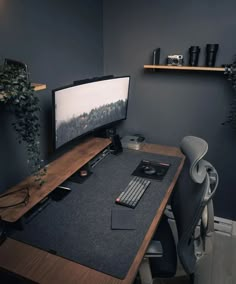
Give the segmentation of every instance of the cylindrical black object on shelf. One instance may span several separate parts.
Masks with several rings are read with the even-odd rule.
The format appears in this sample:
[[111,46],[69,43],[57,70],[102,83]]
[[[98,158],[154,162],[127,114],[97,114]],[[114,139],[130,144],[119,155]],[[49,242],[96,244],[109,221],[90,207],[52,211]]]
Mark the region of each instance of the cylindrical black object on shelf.
[[189,66],[197,66],[198,64],[199,55],[200,51],[200,47],[198,46],[191,46],[189,49]]
[[152,57],[152,64],[155,65],[159,65],[160,57],[160,48],[156,48],[153,52]]
[[219,44],[207,44],[206,47],[206,66],[211,67],[215,66],[216,56],[219,46]]

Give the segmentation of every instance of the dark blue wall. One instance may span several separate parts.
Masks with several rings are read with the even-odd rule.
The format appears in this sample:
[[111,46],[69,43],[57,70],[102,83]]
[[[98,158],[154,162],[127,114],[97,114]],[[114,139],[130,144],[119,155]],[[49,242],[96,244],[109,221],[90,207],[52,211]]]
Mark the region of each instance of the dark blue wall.
[[[39,1],[23,0],[10,1],[6,0],[0,0],[0,35],[1,39],[0,50],[1,61],[6,57],[16,59],[24,62],[28,64],[30,72],[30,77],[33,82],[47,83],[47,90],[38,92],[37,95],[40,99],[41,109],[41,144],[43,157],[47,160],[52,144],[51,107],[51,89],[69,84],[76,80],[96,76],[103,75],[103,55],[102,0],[79,0],[72,0],[68,1],[60,0],[43,0]],[[3,191],[23,178],[28,175],[26,160],[26,155],[23,146],[18,145],[15,134],[11,129],[12,116],[6,112],[4,107],[0,105],[0,119],[1,123],[0,128],[0,170],[1,174],[0,191]]]
[[[220,184],[215,199],[216,215],[236,220],[236,212],[234,207],[236,182],[234,173],[236,152],[236,134],[229,127],[220,125],[226,119],[233,93],[231,86],[221,73],[162,71],[151,74],[143,71],[143,65],[150,63],[152,50],[161,46],[161,63],[165,62],[166,55],[175,53],[184,54],[187,61],[187,50],[192,44],[201,46],[200,65],[204,64],[205,54],[204,50],[207,43],[219,43],[220,47],[216,64],[230,63],[236,51],[235,30],[235,1],[230,0],[225,3],[219,0],[200,1],[130,0],[90,0],[82,1],[48,0],[36,1],[24,0],[18,1],[0,0],[0,34],[1,38],[0,53],[1,59],[8,57],[26,62],[29,66],[32,81],[46,83],[48,89],[37,93],[41,104],[41,140],[43,157],[47,159],[52,143],[51,112],[51,89],[67,84],[75,80],[104,74],[131,75],[132,79],[128,115],[128,120],[123,123],[121,133],[125,134],[140,133],[144,134],[149,142],[171,145],[178,145],[184,135],[195,135],[206,139],[210,145],[207,157],[218,169],[220,176]],[[28,174],[24,148],[18,145],[11,127],[12,116],[0,105],[0,151],[1,191],[14,184]]]
[[219,43],[220,46],[216,64],[230,63],[236,51],[235,29],[236,23],[235,13],[236,5],[235,1],[231,0],[224,2],[220,0],[198,1],[183,0],[179,1],[151,0],[147,1],[143,0],[104,0],[104,67],[105,73],[123,74],[130,74],[132,79],[128,116],[128,120],[124,123],[121,129],[123,134],[142,133],[150,142],[170,145],[178,145],[184,135],[195,135],[206,139],[209,144],[209,151],[206,158],[218,169],[220,177],[220,184],[214,200],[216,215],[218,216],[236,219],[236,211],[234,206],[236,199],[235,190],[236,186],[235,171],[236,147],[236,133],[226,126],[220,125],[226,119],[233,93],[230,83],[224,78],[223,74],[198,72],[159,71],[154,74],[144,72],[143,65],[152,63],[150,57],[153,50],[157,47],[161,47],[161,63],[165,63],[166,55],[171,54],[184,54],[187,64],[188,48],[192,45],[199,45],[201,49],[199,65],[204,65],[205,53],[205,44],[210,43]]

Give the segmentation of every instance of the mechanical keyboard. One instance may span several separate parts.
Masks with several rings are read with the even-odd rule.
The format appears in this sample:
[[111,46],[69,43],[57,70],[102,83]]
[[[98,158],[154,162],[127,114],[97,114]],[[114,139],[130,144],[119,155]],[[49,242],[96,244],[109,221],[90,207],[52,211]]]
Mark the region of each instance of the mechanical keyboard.
[[119,196],[116,200],[116,203],[129,207],[134,208],[138,203],[145,191],[150,184],[151,183],[149,180],[139,177],[136,176],[132,178],[132,179],[124,190]]

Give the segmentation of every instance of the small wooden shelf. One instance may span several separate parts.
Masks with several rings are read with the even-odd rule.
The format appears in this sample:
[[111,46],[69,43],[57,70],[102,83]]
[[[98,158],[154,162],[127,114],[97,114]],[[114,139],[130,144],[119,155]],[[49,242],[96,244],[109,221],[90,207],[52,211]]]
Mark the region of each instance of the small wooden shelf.
[[46,84],[32,83],[31,85],[33,86],[35,91],[38,91],[46,89]]
[[223,67],[214,67],[196,66],[179,66],[161,65],[144,65],[144,69],[160,69],[165,70],[163,69],[172,70],[179,70],[196,71],[203,71],[224,72],[225,70],[225,68]]
[[[27,178],[15,186],[7,190],[5,193],[19,190],[19,189],[28,187],[30,196],[29,201],[26,205],[22,204],[14,207],[4,208],[6,209],[0,209],[0,215],[3,220],[9,222],[15,222],[19,219],[34,206],[42,200],[47,197],[47,195],[79,169],[87,163],[98,154],[107,147],[111,144],[110,139],[100,138],[90,138],[76,146],[52,162],[47,166],[47,172],[44,178],[46,182],[39,188],[37,183],[34,182],[35,178],[34,176],[27,177]],[[18,192],[9,196],[1,198],[0,206],[5,206],[8,204],[13,204],[19,201],[20,194],[22,194]]]

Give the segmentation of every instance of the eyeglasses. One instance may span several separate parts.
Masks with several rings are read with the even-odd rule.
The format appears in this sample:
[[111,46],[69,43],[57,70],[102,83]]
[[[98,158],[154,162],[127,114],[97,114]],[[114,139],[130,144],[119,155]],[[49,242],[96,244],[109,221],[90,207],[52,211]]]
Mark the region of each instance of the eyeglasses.
[[0,204],[0,209],[2,209],[18,206],[22,204],[24,204],[26,206],[28,204],[30,196],[29,192],[29,188],[28,187],[24,187],[24,188],[19,189],[15,191],[8,192],[4,194],[0,195],[0,199],[8,196],[13,195],[17,193],[23,193],[23,196],[20,201],[12,204],[3,205],[2,207]]

